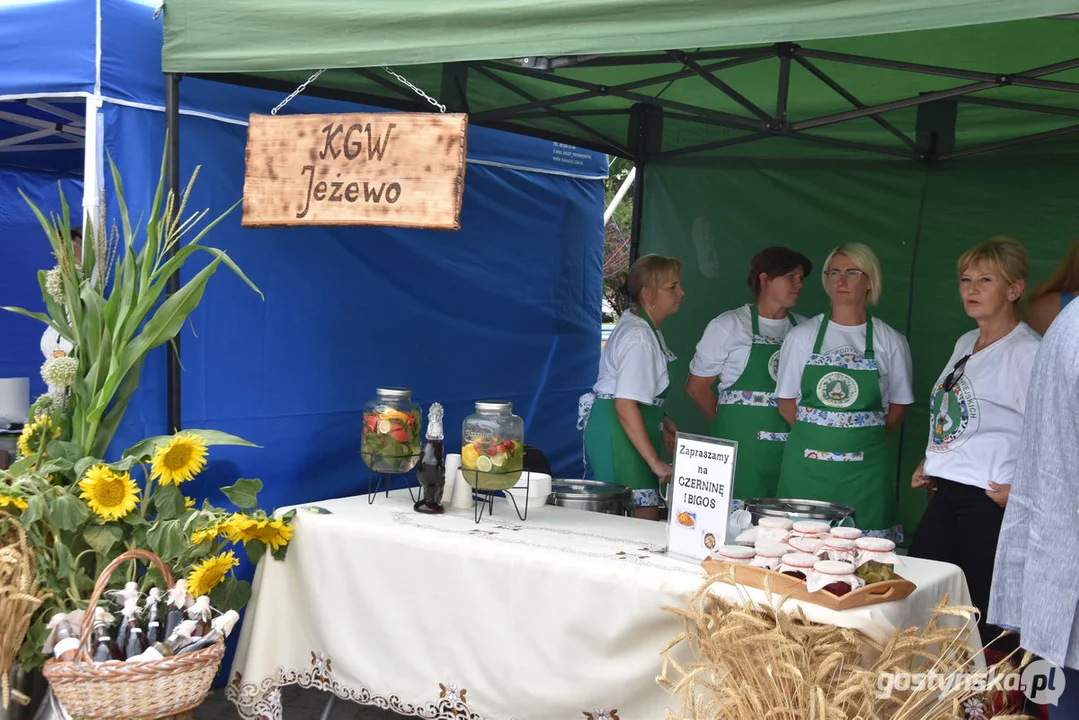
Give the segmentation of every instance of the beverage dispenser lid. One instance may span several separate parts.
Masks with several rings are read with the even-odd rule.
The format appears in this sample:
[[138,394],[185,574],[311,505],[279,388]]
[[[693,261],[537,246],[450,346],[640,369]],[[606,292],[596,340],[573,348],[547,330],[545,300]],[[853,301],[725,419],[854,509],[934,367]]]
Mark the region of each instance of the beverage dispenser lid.
[[381,387],[376,389],[376,393],[379,397],[396,399],[398,398],[402,398],[406,399],[411,397],[412,392],[410,389],[394,387]]
[[505,410],[512,411],[513,404],[509,401],[492,400],[490,401],[477,401],[475,404],[476,411],[496,411]]

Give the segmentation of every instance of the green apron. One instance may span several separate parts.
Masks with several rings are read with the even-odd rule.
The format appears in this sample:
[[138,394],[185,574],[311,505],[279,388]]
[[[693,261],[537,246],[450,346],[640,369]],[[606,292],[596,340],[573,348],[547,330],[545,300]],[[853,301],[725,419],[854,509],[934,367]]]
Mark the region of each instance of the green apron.
[[[737,463],[734,481],[734,497],[739,500],[776,497],[777,484],[783,457],[782,453],[789,429],[785,421],[778,412],[778,401],[775,393],[776,377],[781,341],[760,335],[758,307],[751,304],[752,345],[745,368],[736,381],[717,395],[717,412],[709,430],[710,436],[738,442]],[[791,325],[798,324],[793,315],[788,314]]]
[[777,492],[779,497],[818,500],[854,506],[858,526],[867,531],[888,529],[891,524],[891,510],[894,491],[889,472],[885,420],[878,367],[873,350],[872,318],[867,315],[865,358],[842,355],[821,355],[821,349],[831,316],[830,312],[823,318],[812,356],[803,371],[797,417],[786,444]]
[[[595,479],[614,483],[637,490],[651,490],[659,493],[658,478],[635,448],[625,432],[617,415],[614,398],[597,398],[592,406],[584,432],[585,448]],[[638,403],[646,431],[651,442],[661,457],[665,454],[662,438],[662,424],[665,414],[662,407],[667,388],[656,397],[654,404]],[[640,313],[640,317],[646,321],[653,331],[661,349],[667,354],[669,364],[672,359],[647,313]]]

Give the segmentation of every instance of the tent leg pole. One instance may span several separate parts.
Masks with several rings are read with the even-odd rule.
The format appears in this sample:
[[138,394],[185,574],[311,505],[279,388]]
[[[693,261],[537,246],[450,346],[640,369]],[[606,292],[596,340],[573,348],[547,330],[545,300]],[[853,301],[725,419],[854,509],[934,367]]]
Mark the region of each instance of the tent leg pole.
[[[179,149],[180,115],[179,85],[182,75],[170,73],[166,75],[165,103],[166,108],[167,148],[167,163],[166,172],[167,198],[172,196],[175,210],[179,202],[180,188]],[[179,333],[167,347],[167,432],[172,433],[179,432],[181,425],[181,386],[179,354],[180,350],[180,338]],[[167,284],[167,294],[172,295],[180,290],[180,273],[176,272],[170,277]],[[168,249],[168,257],[174,256],[177,248],[173,246]]]
[[629,253],[629,262],[631,266],[640,257],[640,243],[642,227],[642,219],[644,199],[644,170],[645,164],[643,160],[637,160],[634,166],[633,203],[631,218],[631,233]]

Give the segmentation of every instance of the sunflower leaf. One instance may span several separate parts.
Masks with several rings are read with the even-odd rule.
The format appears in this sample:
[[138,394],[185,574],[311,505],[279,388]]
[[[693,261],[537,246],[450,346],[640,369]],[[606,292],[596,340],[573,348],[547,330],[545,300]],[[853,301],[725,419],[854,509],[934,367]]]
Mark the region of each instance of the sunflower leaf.
[[77,461],[74,466],[74,474],[76,480],[80,479],[86,472],[89,468],[98,463],[102,462],[100,459],[91,457],[86,457]]
[[172,520],[183,516],[186,512],[184,495],[177,485],[160,485],[153,496],[154,505],[158,512],[158,518],[162,520]]
[[39,495],[34,495],[27,500],[28,506],[23,512],[20,518],[21,523],[26,526],[41,520],[45,515],[46,506],[44,498]]
[[[219,445],[227,445],[253,447],[261,447],[237,436],[215,430],[203,429],[191,429],[181,431],[197,435],[207,447]],[[123,456],[143,460],[152,457],[157,448],[166,445],[173,435],[162,435],[147,438],[124,451]]]
[[246,605],[252,594],[250,582],[229,577],[210,591],[210,597],[212,606],[223,611],[228,610],[234,610],[238,611]]
[[47,450],[49,457],[57,459],[65,459],[72,463],[76,462],[83,457],[83,451],[77,442],[55,440],[48,443]]
[[248,559],[252,566],[257,566],[259,561],[265,553],[266,549],[266,544],[259,540],[252,540],[244,544],[244,548],[246,552]]
[[258,507],[257,497],[258,493],[262,490],[263,486],[261,479],[244,479],[240,478],[233,485],[220,488],[222,492],[236,507],[243,509],[254,509]]
[[289,544],[285,544],[280,546],[272,551],[272,555],[275,561],[284,561],[288,550]]
[[174,520],[159,520],[153,524],[147,533],[147,541],[151,548],[166,564],[170,563],[186,549],[189,543],[183,532],[181,522]]
[[89,516],[90,512],[83,502],[71,494],[64,494],[52,501],[49,508],[53,523],[60,531],[75,531]]
[[108,553],[117,542],[122,538],[123,532],[121,528],[115,525],[97,525],[89,527],[84,531],[83,536],[89,546],[97,552],[103,554]]

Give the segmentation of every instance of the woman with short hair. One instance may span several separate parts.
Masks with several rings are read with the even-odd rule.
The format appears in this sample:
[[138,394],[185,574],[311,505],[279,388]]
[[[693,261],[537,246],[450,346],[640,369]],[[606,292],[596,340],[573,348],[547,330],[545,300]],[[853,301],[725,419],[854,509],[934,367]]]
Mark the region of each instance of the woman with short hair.
[[671,453],[677,428],[662,409],[669,384],[668,364],[676,359],[667,347],[659,328],[666,318],[679,310],[684,294],[680,282],[682,264],[679,260],[652,254],[640,258],[630,269],[626,285],[633,307],[622,314],[601,355],[598,378],[594,387],[594,403],[586,412],[585,448],[596,479],[619,484],[633,489],[636,517],[659,519],[659,485],[670,481],[672,467],[660,457],[663,451]]
[[1022,439],[1027,392],[1041,337],[1020,319],[1020,304],[1028,274],[1028,255],[1024,247],[1012,238],[997,237],[964,253],[958,262],[959,292],[966,313],[979,326],[961,336],[935,384],[930,403],[930,423],[926,455],[911,479],[913,488],[936,488],[910,545],[910,555],[955,564],[964,571],[973,603],[982,612],[978,627],[986,644],[1000,632],[985,622],[998,538]]
[[785,449],[777,492],[780,497],[818,500],[854,506],[858,525],[869,535],[893,536],[894,472],[889,463],[886,433],[902,424],[906,408],[913,402],[911,360],[907,339],[868,310],[879,301],[882,288],[881,266],[873,250],[861,243],[846,243],[834,249],[823,264],[822,281],[831,301],[831,310],[799,324],[788,334],[781,352],[777,388],[779,411],[792,427]]
[[775,390],[780,349],[789,330],[806,319],[791,312],[800,297],[804,278],[812,269],[812,262],[803,254],[784,247],[768,247],[752,259],[747,282],[755,301],[721,314],[709,323],[697,345],[686,384],[686,392],[705,416],[711,420],[709,436],[738,441],[738,458],[733,493],[736,500],[775,497],[784,446],[789,428],[779,414]]

